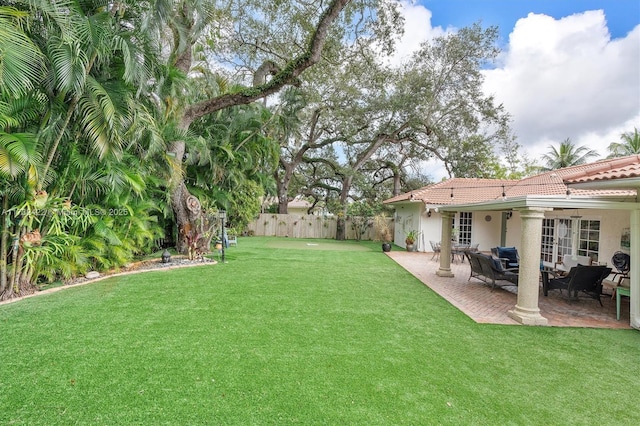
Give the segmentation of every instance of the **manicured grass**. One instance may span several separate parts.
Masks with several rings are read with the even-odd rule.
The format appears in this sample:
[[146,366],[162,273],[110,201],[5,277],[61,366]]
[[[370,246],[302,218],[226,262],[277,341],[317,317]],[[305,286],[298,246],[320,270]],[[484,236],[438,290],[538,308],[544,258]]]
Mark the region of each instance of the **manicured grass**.
[[604,330],[476,324],[385,256],[377,243],[251,238],[239,238],[239,245],[226,250],[228,263],[118,277],[0,306],[0,358],[0,424],[176,424],[260,425],[265,424],[343,425],[429,424],[460,425],[640,424],[637,402],[640,391],[640,332],[633,330]]

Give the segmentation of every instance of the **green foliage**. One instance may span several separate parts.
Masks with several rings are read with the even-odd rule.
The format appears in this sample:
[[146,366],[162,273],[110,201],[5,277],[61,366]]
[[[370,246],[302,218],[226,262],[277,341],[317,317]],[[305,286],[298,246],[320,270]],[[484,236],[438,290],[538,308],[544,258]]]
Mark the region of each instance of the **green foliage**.
[[410,231],[406,233],[405,242],[407,244],[414,244],[416,241],[420,233],[416,230],[410,230]]
[[229,222],[237,231],[243,231],[249,222],[255,219],[260,214],[260,201],[264,195],[264,190],[258,183],[251,181],[247,181],[230,192],[229,197]]
[[625,156],[629,155],[640,154],[640,135],[638,128],[634,128],[634,132],[625,132],[620,135],[621,142],[613,142],[608,146],[608,150],[611,154],[607,158],[612,158]]
[[544,162],[544,166],[540,169],[545,170],[553,170],[587,163],[591,159],[598,157],[599,155],[596,151],[591,149],[586,146],[580,146],[578,147],[567,137],[557,148],[551,144],[549,147],[549,151],[541,157]]

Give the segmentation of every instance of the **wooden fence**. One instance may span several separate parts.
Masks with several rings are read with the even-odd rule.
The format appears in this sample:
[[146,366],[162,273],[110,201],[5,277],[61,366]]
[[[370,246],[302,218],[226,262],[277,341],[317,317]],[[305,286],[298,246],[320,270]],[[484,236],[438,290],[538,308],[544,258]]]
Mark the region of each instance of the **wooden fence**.
[[[254,235],[259,236],[272,236],[296,238],[311,238],[332,239],[336,239],[337,218],[333,216],[326,217],[322,216],[263,213],[255,220],[248,224],[247,230]],[[346,221],[346,236],[348,240],[356,240],[356,228],[359,223],[365,223],[364,230],[360,240],[375,240],[375,232],[373,226],[373,220],[369,218],[348,217]],[[388,219],[392,234],[393,236],[393,219]]]

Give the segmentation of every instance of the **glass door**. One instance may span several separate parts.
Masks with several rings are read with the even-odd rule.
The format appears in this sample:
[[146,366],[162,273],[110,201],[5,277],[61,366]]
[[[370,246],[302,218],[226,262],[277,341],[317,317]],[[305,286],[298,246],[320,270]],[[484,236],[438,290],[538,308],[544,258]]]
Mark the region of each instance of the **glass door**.
[[557,262],[562,262],[563,256],[566,254],[572,254],[572,219],[557,219],[556,222],[557,222],[556,255]]
[[555,219],[548,218],[543,220],[542,231],[541,259],[552,266],[557,262],[561,262],[564,255],[572,253],[572,220],[563,218]]
[[552,265],[555,263],[554,250],[555,221],[554,219],[547,219],[543,219],[542,232],[541,257],[543,261]]

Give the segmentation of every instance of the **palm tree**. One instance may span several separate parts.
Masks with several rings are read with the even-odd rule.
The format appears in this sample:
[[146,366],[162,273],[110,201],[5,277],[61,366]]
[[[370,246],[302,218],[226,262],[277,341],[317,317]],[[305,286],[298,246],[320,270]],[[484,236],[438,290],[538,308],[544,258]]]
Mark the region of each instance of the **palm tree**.
[[613,142],[608,146],[608,150],[611,154],[606,158],[612,158],[625,156],[637,154],[640,154],[640,133],[636,127],[633,132],[625,132],[620,135],[621,142]]
[[561,145],[557,149],[553,145],[549,145],[549,151],[541,157],[545,164],[542,170],[553,170],[587,163],[590,159],[598,157],[599,155],[596,151],[584,146],[576,147],[569,137],[559,144]]
[[39,48],[32,40],[24,30],[28,27],[29,13],[7,6],[0,6],[0,52],[2,52],[2,59],[0,63],[0,76],[2,76],[2,92],[8,92],[11,96],[23,95],[32,90],[37,82],[43,75],[44,56]]

